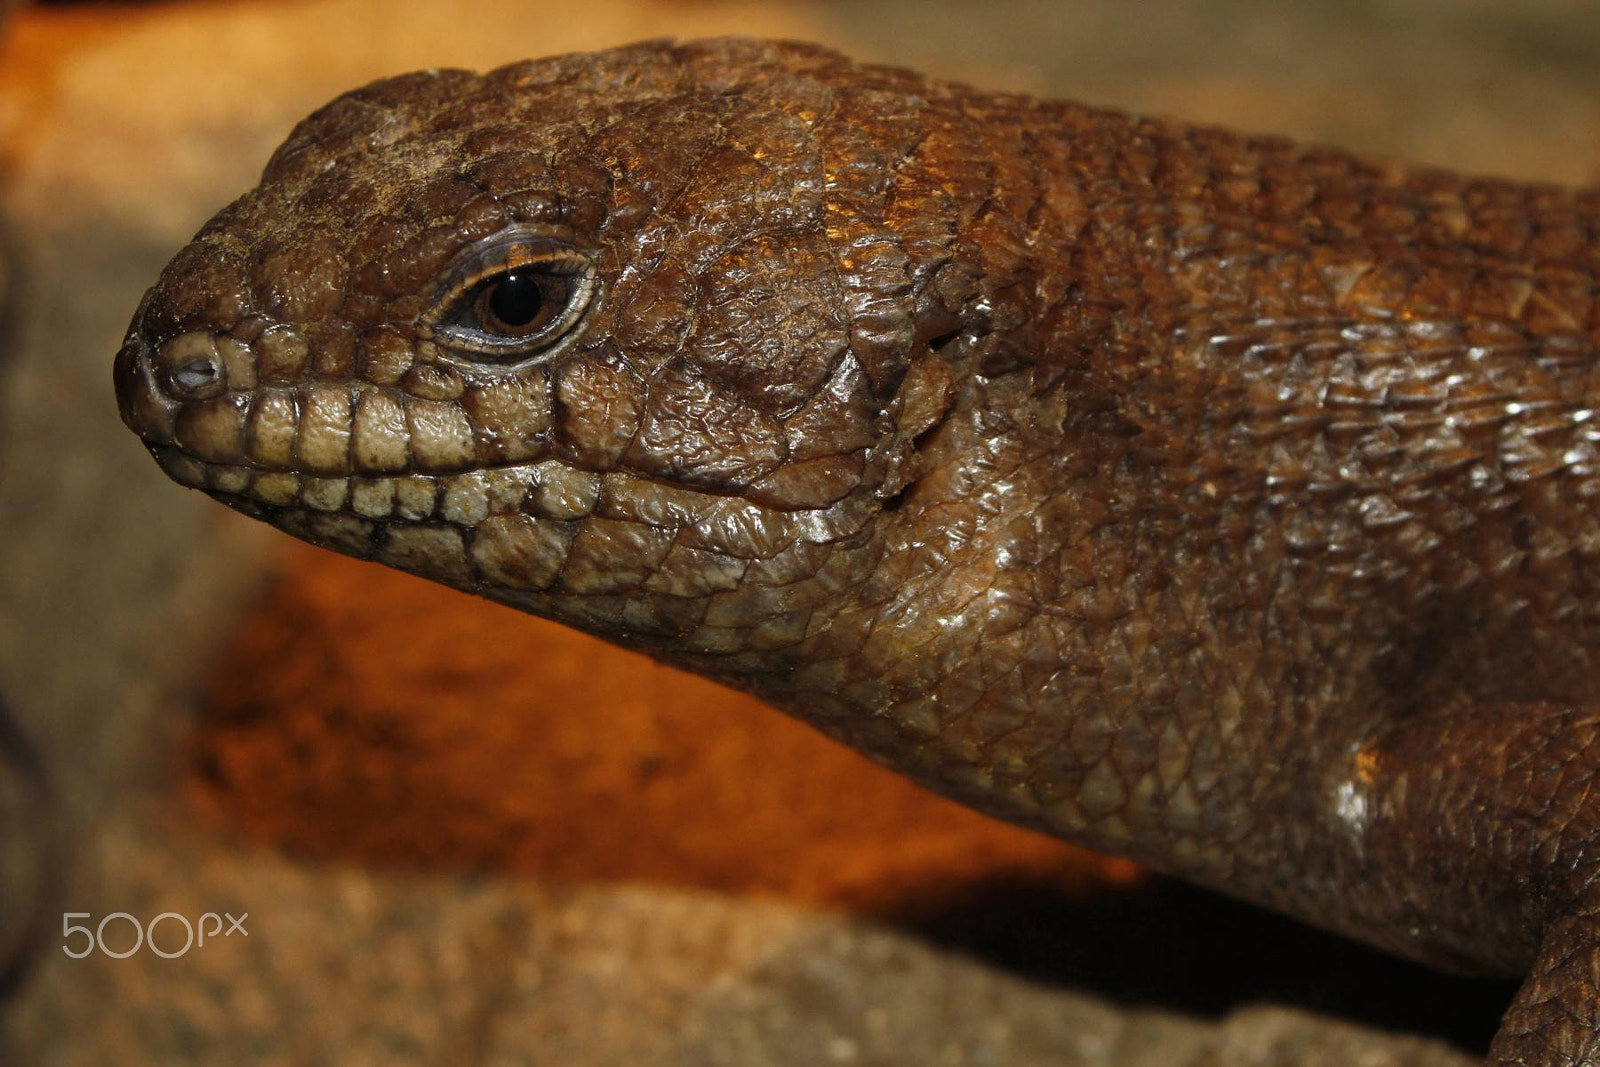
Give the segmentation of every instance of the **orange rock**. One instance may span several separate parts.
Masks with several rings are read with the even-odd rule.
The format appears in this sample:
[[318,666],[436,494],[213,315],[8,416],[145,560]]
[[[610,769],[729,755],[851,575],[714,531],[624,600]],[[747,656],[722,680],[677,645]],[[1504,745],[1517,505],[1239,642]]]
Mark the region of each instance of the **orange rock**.
[[1073,890],[1137,877],[1137,869],[998,823],[942,800],[752,700],[563,628],[407,576],[295,545],[279,578],[218,663],[196,737],[188,791],[205,812],[246,836],[315,857],[384,865],[507,872],[553,879],[649,881],[738,893],[768,893],[858,911],[902,915],[947,902],[966,886],[1002,877],[1044,881]]

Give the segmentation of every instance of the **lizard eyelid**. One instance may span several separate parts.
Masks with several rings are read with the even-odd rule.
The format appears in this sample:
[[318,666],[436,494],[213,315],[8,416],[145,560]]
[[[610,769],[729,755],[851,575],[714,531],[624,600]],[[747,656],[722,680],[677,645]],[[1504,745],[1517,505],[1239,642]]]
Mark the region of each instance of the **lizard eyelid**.
[[465,250],[448,270],[436,298],[417,321],[419,334],[458,356],[476,362],[503,365],[546,354],[570,337],[592,300],[596,286],[592,261],[583,251],[555,239],[514,231],[486,239]]

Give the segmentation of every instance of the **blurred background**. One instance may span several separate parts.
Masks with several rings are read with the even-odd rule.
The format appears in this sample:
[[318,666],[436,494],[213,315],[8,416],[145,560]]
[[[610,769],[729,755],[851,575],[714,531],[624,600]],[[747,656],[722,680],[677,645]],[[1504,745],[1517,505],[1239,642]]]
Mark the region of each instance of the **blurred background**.
[[[473,67],[654,37],[736,33],[809,39],[942,77],[1354,147],[1384,156],[1523,179],[1590,185],[1600,176],[1600,8],[1588,0],[1005,0],[984,4],[946,0],[588,0],[571,6],[494,0],[197,0],[181,3],[0,4],[0,698],[0,1064],[1197,1064],[1470,1064],[1486,1043],[1511,987],[1442,977],[974,815],[934,799],[750,701],[516,613],[294,543],[167,481],[116,419],[110,362],[144,287],[209,215],[246,189],[295,120],[348,87],[419,66]],[[178,954],[184,932],[174,919],[137,949],[132,922],[244,913],[246,929]],[[61,928],[65,913],[102,928],[103,951],[72,959]]]

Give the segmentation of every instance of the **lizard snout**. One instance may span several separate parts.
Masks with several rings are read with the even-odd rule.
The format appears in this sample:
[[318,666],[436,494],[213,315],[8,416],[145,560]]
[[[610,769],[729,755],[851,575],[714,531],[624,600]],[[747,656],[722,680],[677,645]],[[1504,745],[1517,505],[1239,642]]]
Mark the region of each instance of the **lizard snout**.
[[128,337],[115,359],[114,376],[119,408],[123,421],[149,444],[175,444],[202,460],[239,463],[244,413],[249,403],[249,388],[254,385],[247,368],[235,359],[232,366],[223,347],[231,342],[205,330],[190,330],[153,345],[137,328]]
[[116,356],[113,369],[114,383],[120,417],[126,426],[146,440],[170,441],[173,409],[173,403],[157,389],[152,372],[150,346],[136,329],[127,338]]

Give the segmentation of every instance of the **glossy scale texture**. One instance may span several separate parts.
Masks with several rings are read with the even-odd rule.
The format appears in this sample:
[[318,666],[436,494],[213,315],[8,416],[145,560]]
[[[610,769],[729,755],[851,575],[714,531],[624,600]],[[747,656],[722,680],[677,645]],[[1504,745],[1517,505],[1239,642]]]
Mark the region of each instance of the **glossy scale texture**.
[[[724,40],[536,60],[491,72],[433,71],[383,81],[340,98],[302,123],[268,165],[261,186],[219,214],[164,272],[138,312],[115,368],[122,415],[172,476],[308,540],[558,619],[758,695],[932,787],[995,815],[1117,853],[1443,967],[1530,975],[1490,1053],[1494,1065],[1600,1064],[1600,890],[1595,883],[1600,517],[1596,419],[1600,196],[1381,165],[1334,151],[930,81],[804,45]],[[556,348],[519,361],[487,360],[442,343],[428,317],[463,251],[510,229],[584,250],[593,264],[594,301]]]

